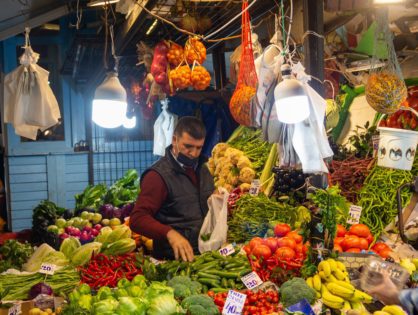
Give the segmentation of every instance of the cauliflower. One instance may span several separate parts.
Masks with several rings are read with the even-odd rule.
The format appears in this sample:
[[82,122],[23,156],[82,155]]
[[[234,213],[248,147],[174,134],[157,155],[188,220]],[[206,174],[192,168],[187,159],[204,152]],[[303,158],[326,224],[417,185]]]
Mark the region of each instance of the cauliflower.
[[209,170],[212,176],[213,174],[214,176],[215,168],[215,160],[213,158],[209,158],[207,165]]
[[244,155],[240,157],[237,163],[237,167],[240,169],[243,169],[245,167],[251,167],[251,161]]
[[230,158],[230,159],[233,164],[237,164],[240,157],[244,155],[245,154],[241,151],[237,149],[230,147],[225,151],[225,156]]
[[216,159],[224,156],[225,152],[226,149],[230,147],[229,146],[227,143],[218,143],[217,146],[216,144],[212,150],[212,157],[214,157]]
[[226,178],[226,183],[231,185],[235,187],[235,185],[236,187],[239,181],[239,177],[235,175],[231,172],[230,171]]
[[239,185],[240,190],[244,192],[249,191],[249,190],[251,186],[251,184],[247,183],[241,183],[243,184]]
[[224,188],[229,192],[231,192],[234,188],[235,187],[229,184],[224,184],[223,187]]
[[232,163],[230,162],[228,158],[224,157],[220,159],[216,161],[215,160],[215,165],[216,165],[214,174],[216,175],[214,176],[219,176],[219,175],[225,167],[226,170],[227,168],[229,173],[229,169],[233,167]]
[[250,184],[253,179],[255,178],[256,174],[254,170],[252,168],[248,167],[244,167],[244,168],[240,170],[239,179],[242,183],[246,183]]

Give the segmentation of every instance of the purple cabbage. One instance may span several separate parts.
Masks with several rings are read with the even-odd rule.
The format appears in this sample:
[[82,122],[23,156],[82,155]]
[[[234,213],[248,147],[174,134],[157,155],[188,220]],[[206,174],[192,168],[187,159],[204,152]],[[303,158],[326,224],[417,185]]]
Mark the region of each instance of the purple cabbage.
[[114,217],[114,206],[110,204],[105,204],[101,206],[99,210],[100,213],[104,219],[110,219]]
[[41,282],[37,284],[33,286],[32,286],[29,292],[29,299],[33,299],[37,297],[38,295],[42,294],[49,295],[53,295],[53,291],[51,287],[45,283],[43,282]]
[[134,204],[132,203],[127,203],[129,204],[125,204],[122,208],[122,217],[123,219],[130,216],[130,214],[134,207]]
[[118,208],[119,207],[114,207],[113,210],[113,217],[115,218],[122,219],[122,209]]

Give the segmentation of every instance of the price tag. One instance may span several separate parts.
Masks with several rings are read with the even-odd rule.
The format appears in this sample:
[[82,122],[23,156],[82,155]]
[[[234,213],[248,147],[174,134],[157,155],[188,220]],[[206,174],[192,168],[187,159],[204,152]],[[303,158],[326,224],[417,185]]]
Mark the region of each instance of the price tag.
[[219,253],[224,256],[228,256],[234,253],[235,251],[235,250],[232,244],[228,244],[228,245],[220,249],[219,248]]
[[222,313],[223,315],[242,314],[242,312],[246,298],[246,295],[233,290],[229,290],[228,295],[223,308]]
[[362,210],[362,207],[354,205],[351,205],[349,211],[349,217],[347,221],[348,224],[357,224],[360,222],[360,218]]
[[377,151],[378,149],[380,137],[379,135],[376,135],[372,136],[372,139],[373,149]]
[[253,180],[252,180],[250,189],[249,190],[249,194],[253,196],[257,196],[259,194],[260,188],[260,181],[259,179],[255,179]]
[[53,275],[56,269],[56,265],[47,263],[42,263],[42,264],[38,272],[41,273],[49,275]]
[[258,274],[253,271],[253,272],[250,273],[242,277],[241,276],[241,280],[248,289],[252,289],[262,284],[263,282],[258,275]]
[[16,303],[11,307],[10,307],[8,311],[8,315],[18,315],[22,313],[21,308],[21,303]]

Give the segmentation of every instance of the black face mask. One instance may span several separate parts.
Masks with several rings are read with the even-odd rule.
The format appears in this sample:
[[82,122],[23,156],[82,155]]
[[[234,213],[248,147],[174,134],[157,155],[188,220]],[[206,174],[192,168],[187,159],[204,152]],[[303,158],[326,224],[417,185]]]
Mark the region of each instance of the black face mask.
[[179,152],[177,157],[177,161],[182,164],[188,167],[196,167],[199,159],[198,158],[194,158],[192,159],[188,157],[180,152]]

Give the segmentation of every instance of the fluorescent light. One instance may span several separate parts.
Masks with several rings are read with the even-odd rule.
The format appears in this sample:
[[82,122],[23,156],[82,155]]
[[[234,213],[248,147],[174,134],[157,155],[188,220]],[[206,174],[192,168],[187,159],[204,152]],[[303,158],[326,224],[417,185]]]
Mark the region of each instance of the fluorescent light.
[[156,18],[150,27],[149,27],[146,33],[146,35],[150,35],[153,30],[154,30],[158,23],[158,21]]
[[119,2],[119,0],[93,0],[89,2],[88,2],[87,6],[89,7],[102,6]]
[[309,100],[305,90],[301,82],[291,77],[291,71],[289,65],[286,64],[281,66],[283,80],[276,87],[274,91],[274,96],[277,115],[279,121],[288,124],[292,124],[300,122],[307,119],[310,113],[309,104]]
[[404,0],[374,0],[374,4],[389,4],[402,3],[406,1]]
[[92,121],[103,128],[115,128],[121,126],[126,119],[127,101],[126,102],[127,97],[126,92],[119,80],[116,72],[109,72],[102,84],[97,87],[92,106]]

